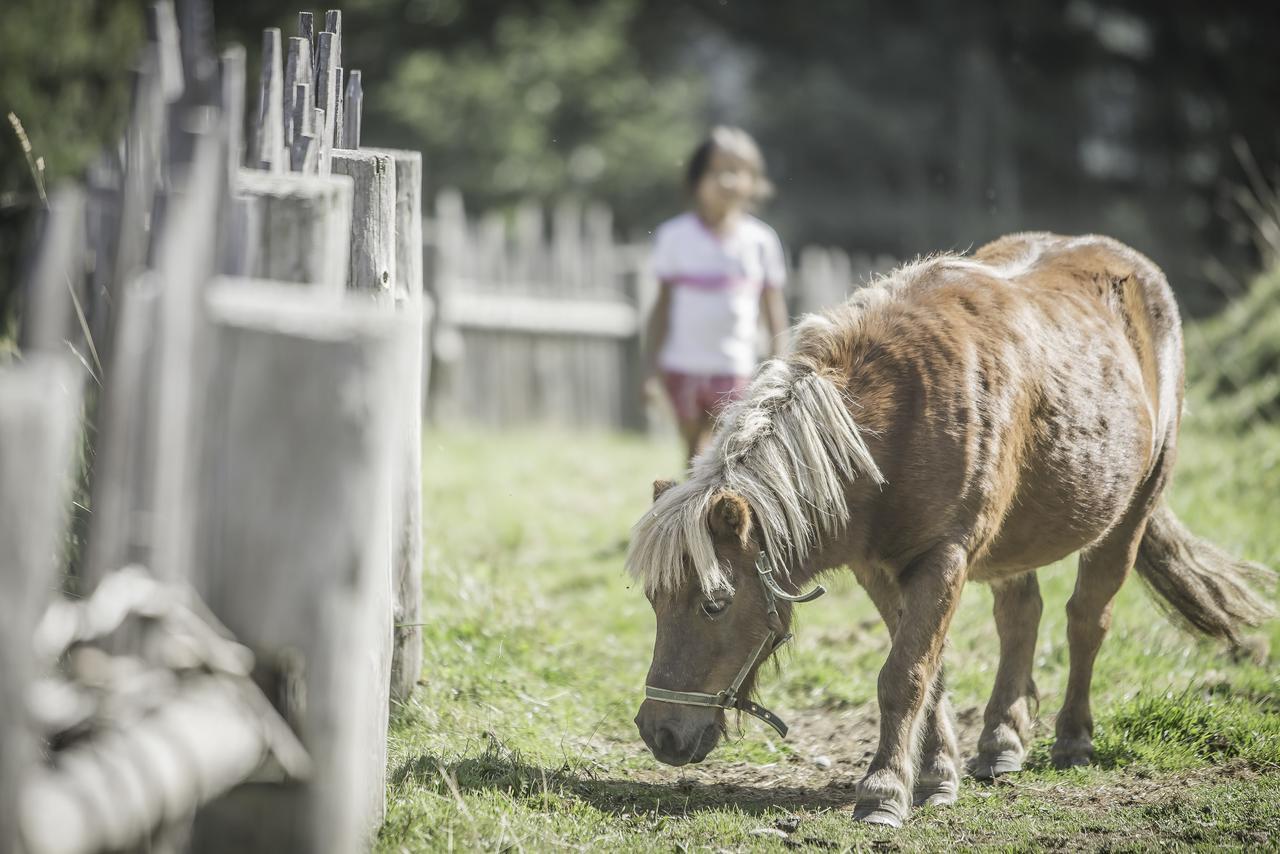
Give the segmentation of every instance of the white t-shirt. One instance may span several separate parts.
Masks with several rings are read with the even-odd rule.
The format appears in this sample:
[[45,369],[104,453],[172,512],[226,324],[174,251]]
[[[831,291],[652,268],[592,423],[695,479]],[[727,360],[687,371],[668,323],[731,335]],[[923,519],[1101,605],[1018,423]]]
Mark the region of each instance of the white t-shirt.
[[748,376],[756,369],[760,298],[763,288],[784,286],[786,278],[786,267],[782,245],[773,229],[755,217],[743,215],[729,234],[716,235],[692,211],[663,222],[656,231],[651,267],[658,279],[671,285],[670,315],[666,340],[657,362],[662,369],[691,374]]

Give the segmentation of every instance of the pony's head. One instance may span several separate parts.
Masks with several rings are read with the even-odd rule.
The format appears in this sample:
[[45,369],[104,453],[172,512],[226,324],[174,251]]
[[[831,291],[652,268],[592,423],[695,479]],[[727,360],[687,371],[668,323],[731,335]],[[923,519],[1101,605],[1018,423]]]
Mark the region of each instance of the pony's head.
[[818,539],[842,528],[846,520],[848,486],[860,475],[884,483],[849,411],[850,405],[835,382],[803,361],[774,360],[761,367],[746,396],[726,413],[711,447],[694,461],[689,479],[680,485],[656,482],[654,504],[635,526],[627,560],[628,572],[642,584],[657,617],[657,636],[643,704],[635,720],[642,736],[658,759],[674,766],[702,760],[717,743],[725,725],[724,711],[733,707],[757,716],[785,735],[786,728],[775,715],[747,700],[760,664],[787,638],[791,602],[814,598],[789,593],[780,586],[789,568],[803,564]]
[[[652,662],[646,680],[647,695],[635,719],[640,735],[658,760],[674,766],[701,761],[714,749],[726,727],[725,712],[728,708],[745,709],[760,665],[787,634],[791,611],[789,602],[776,600],[757,579],[762,543],[753,525],[751,509],[743,497],[725,488],[710,495],[700,513],[717,571],[708,577],[690,570],[669,583],[646,590],[656,615],[657,629]],[[674,484],[660,481],[655,484],[655,505]],[[682,554],[681,563],[691,569],[692,558]]]

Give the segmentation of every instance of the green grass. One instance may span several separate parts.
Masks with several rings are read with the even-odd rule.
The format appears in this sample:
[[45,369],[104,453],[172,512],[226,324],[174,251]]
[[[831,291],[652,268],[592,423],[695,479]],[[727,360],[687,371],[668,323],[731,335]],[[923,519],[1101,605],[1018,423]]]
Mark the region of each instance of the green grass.
[[[648,503],[651,478],[676,473],[681,457],[675,445],[630,437],[532,433],[427,436],[425,450],[427,481],[425,682],[393,721],[387,815],[378,850],[791,850],[898,845],[940,850],[962,847],[1257,847],[1280,837],[1280,679],[1274,666],[1236,659],[1220,646],[1191,637],[1168,623],[1136,580],[1124,587],[1093,678],[1098,766],[1058,773],[1047,763],[1051,716],[1059,707],[1066,674],[1065,603],[1074,579],[1073,560],[1040,572],[1045,606],[1036,658],[1042,720],[1028,771],[992,787],[965,780],[959,804],[916,812],[897,833],[855,825],[840,808],[865,764],[860,747],[817,739],[825,720],[865,720],[888,641],[868,600],[850,580],[835,580],[833,595],[805,608],[796,643],[779,670],[764,677],[760,696],[793,724],[793,737],[784,743],[752,719],[697,770],[663,768],[644,751],[632,724],[652,650],[653,618],[648,603],[621,570],[629,528]],[[1171,503],[1191,529],[1244,556],[1280,567],[1280,529],[1271,518],[1280,489],[1280,428],[1259,424],[1240,434],[1220,435],[1208,404],[1196,404],[1187,421]],[[994,676],[996,649],[987,588],[970,585],[953,625],[946,657],[953,701],[962,718],[980,714]],[[817,750],[842,758],[830,772],[816,773],[811,759]],[[1280,643],[1280,625],[1270,624],[1260,634],[1273,645]]]

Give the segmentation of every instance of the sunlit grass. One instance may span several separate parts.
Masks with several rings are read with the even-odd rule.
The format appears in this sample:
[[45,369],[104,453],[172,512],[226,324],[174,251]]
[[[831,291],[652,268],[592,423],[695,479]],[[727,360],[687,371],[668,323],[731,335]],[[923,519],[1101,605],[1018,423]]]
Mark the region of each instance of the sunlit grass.
[[[1057,773],[1046,766],[1050,727],[1041,724],[1030,770],[995,788],[966,781],[960,802],[947,810],[920,810],[898,835],[855,826],[828,802],[791,792],[781,805],[762,784],[775,769],[806,760],[753,720],[707,762],[758,766],[761,782],[732,788],[690,782],[676,769],[660,770],[639,744],[633,724],[652,645],[653,617],[647,602],[621,570],[629,527],[649,503],[649,482],[679,469],[679,448],[633,436],[527,434],[429,434],[424,448],[427,486],[426,669],[424,683],[393,724],[388,817],[378,844],[382,850],[548,849],[763,848],[868,844],[879,839],[940,849],[956,844],[1047,845],[1074,840],[1093,846],[1182,838],[1250,845],[1280,832],[1280,680],[1273,666],[1251,663],[1169,625],[1136,580],[1126,585],[1117,600],[1113,629],[1099,657],[1094,678],[1099,767]],[[1229,438],[1202,427],[1194,404],[1187,422],[1171,503],[1192,529],[1247,558],[1280,565],[1280,529],[1270,522],[1280,485],[1280,430],[1263,424]],[[761,686],[762,697],[783,715],[813,709],[858,715],[870,701],[889,640],[867,599],[851,581],[835,580],[833,594],[804,609],[795,648]],[[973,584],[965,592],[946,657],[954,705],[962,711],[984,705],[994,674],[996,649],[987,588]],[[1045,608],[1036,657],[1042,721],[1057,711],[1066,674],[1065,603],[1074,582],[1074,560],[1041,572]],[[1280,643],[1280,625],[1262,632],[1272,644]]]

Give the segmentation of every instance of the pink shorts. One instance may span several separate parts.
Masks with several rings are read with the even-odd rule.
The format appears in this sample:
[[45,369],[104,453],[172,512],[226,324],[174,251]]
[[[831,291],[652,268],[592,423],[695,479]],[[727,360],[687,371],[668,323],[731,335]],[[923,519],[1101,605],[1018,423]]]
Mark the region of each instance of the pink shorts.
[[661,376],[678,418],[687,422],[704,416],[717,417],[726,406],[742,397],[750,382],[750,377],[735,375],[712,375],[690,374],[664,370]]

